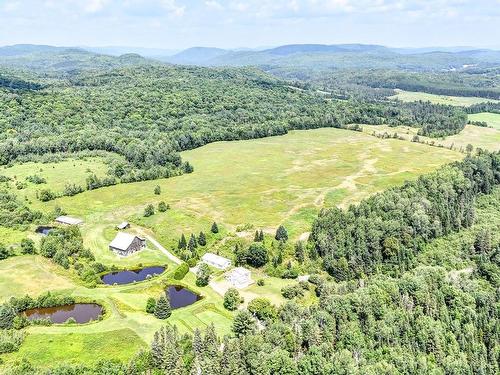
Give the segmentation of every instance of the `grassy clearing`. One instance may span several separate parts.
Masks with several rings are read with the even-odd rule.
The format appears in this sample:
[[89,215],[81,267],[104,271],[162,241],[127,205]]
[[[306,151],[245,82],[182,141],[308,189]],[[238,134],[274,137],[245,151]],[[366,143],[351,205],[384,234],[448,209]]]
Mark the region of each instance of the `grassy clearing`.
[[39,366],[45,366],[63,362],[70,363],[78,363],[83,362],[87,364],[93,364],[103,359],[126,360],[135,354],[144,344],[140,341],[135,332],[129,329],[115,330],[117,331],[86,334],[75,333],[63,334],[32,334],[28,336],[18,352],[13,353],[6,355],[4,359],[8,361],[15,361],[24,358],[29,359],[32,364]]
[[500,130],[500,114],[484,112],[482,113],[472,114],[468,115],[468,119],[471,121],[483,121],[487,123],[489,127],[496,128],[494,129]]
[[[106,233],[118,223],[126,219],[152,229],[156,237],[166,246],[174,246],[181,233],[197,233],[201,230],[208,232],[212,221],[216,221],[229,231],[234,231],[237,226],[248,224],[273,231],[280,223],[287,223],[290,234],[295,238],[309,229],[312,217],[324,206],[343,205],[357,202],[368,194],[427,172],[443,164],[461,158],[458,153],[417,144],[403,144],[396,140],[379,140],[366,134],[336,129],[319,129],[308,131],[296,131],[284,136],[237,142],[218,142],[184,153],[183,158],[190,161],[195,167],[194,173],[169,179],[119,185],[88,192],[72,197],[64,197],[43,205],[46,210],[52,210],[55,205],[62,206],[69,214],[84,218],[86,223],[83,227],[88,242],[92,249],[105,249]],[[161,200],[171,204],[172,210],[146,218],[141,217],[144,207],[150,203],[156,206]],[[368,183],[359,183],[359,178],[382,179],[388,175],[393,176],[387,184],[379,183],[376,189]],[[153,192],[155,185],[161,185],[162,195],[156,196]]]
[[500,101],[478,97],[469,97],[451,96],[431,94],[422,92],[413,92],[401,90],[396,90],[397,94],[389,98],[398,99],[405,102],[420,101],[429,101],[435,104],[443,104],[457,106],[468,106],[479,103],[486,102],[500,102]]
[[[47,188],[56,193],[62,192],[67,183],[71,183],[83,186],[86,184],[86,179],[89,174],[94,173],[99,177],[104,177],[108,168],[102,158],[93,157],[84,159],[69,159],[54,163],[36,163],[32,162],[6,167],[0,168],[0,174],[11,178],[12,180],[9,184],[12,189],[16,190],[15,186],[16,182],[27,183],[26,188],[18,191],[18,195],[36,205],[41,205],[36,198],[36,192]],[[34,184],[26,180],[27,176],[37,175],[45,179],[48,182],[44,184]]]
[[[458,134],[444,138],[432,138],[419,136],[420,140],[425,142],[432,143],[436,145],[440,145],[446,148],[452,147],[456,150],[464,150],[468,144],[472,144],[473,146],[493,151],[500,150],[500,131],[490,128],[480,127],[467,124],[463,131]],[[370,134],[374,132],[377,134],[384,134],[385,132],[391,135],[395,133],[409,142],[417,133],[419,129],[403,126],[395,127],[383,126],[363,125],[364,131]]]

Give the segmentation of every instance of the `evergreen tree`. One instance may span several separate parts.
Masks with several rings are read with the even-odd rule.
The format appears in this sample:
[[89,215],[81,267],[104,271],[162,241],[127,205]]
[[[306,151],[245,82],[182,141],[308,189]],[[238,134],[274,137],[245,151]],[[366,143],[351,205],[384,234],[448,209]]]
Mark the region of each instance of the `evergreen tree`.
[[196,285],[200,287],[204,287],[204,286],[208,285],[211,272],[209,267],[206,263],[202,263],[198,266],[198,270],[196,276]]
[[260,230],[259,235],[259,241],[262,242],[264,241],[264,235],[263,230]]
[[155,317],[159,319],[167,319],[171,314],[171,308],[170,303],[166,297],[165,296],[161,296],[158,300],[155,307],[154,312]]
[[185,234],[182,234],[180,239],[179,240],[178,245],[178,249],[186,249],[187,245],[186,239],[184,235]]
[[283,225],[280,225],[277,230],[276,232],[275,239],[279,241],[287,241],[288,239],[288,235],[287,231]]
[[199,234],[198,239],[198,244],[201,246],[206,246],[207,242],[206,240],[206,236],[202,230]]
[[255,320],[252,315],[248,310],[243,310],[238,312],[233,321],[232,330],[234,334],[238,337],[253,333],[256,331],[256,324]]
[[160,195],[161,193],[161,187],[158,185],[156,185],[154,189],[154,194],[156,195]]
[[168,208],[165,202],[161,201],[158,205],[158,211],[161,212],[165,212],[169,209]]
[[304,245],[302,241],[298,241],[295,245],[295,257],[300,264],[301,264],[304,262],[305,258],[305,249]]
[[196,248],[198,247],[197,242],[195,237],[194,234],[191,234],[190,237],[187,247],[188,250],[194,253]]
[[204,355],[207,357],[216,357],[218,353],[219,345],[219,343],[214,324],[212,322],[207,328],[203,342],[204,350]]
[[235,261],[235,265],[237,266],[241,266],[246,264],[247,262],[247,252],[240,244],[236,243],[234,250]]
[[254,237],[254,242],[259,242],[260,240],[260,234],[258,230],[256,230]]
[[216,222],[213,222],[211,229],[211,232],[215,234],[216,234],[220,231],[219,230],[218,226]]
[[192,345],[195,356],[199,358],[203,355],[204,348],[203,341],[200,330],[196,328],[193,335]]

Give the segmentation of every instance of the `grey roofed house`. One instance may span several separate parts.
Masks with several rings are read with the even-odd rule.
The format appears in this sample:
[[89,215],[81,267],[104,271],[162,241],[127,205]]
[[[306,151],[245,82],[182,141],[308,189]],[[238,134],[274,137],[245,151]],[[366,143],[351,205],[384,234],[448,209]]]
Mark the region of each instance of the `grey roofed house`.
[[121,223],[116,227],[121,230],[126,229],[130,227],[130,224],[127,222],[125,221]]
[[124,256],[129,255],[145,247],[146,245],[146,240],[138,236],[123,232],[118,232],[114,239],[109,245],[109,249],[115,252],[120,255]]
[[218,255],[211,253],[206,253],[202,256],[201,261],[209,265],[222,270],[227,268],[231,265],[231,261],[228,259]]
[[55,219],[55,221],[58,223],[68,225],[79,225],[83,223],[83,220],[79,219],[80,218],[75,218],[68,216],[60,216]]

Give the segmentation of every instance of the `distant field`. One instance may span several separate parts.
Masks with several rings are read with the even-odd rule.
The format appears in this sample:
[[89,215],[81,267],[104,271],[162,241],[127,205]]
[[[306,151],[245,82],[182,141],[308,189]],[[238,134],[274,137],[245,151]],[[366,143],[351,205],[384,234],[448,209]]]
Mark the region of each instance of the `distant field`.
[[500,130],[500,114],[483,112],[483,113],[472,114],[468,115],[469,120],[472,121],[483,121],[487,123],[489,127],[492,127],[498,130]]
[[[18,191],[18,195],[26,198],[31,201],[36,201],[36,192],[48,188],[56,193],[62,192],[68,183],[73,183],[84,187],[86,183],[86,179],[89,174],[93,173],[100,177],[105,176],[108,168],[101,158],[88,158],[84,159],[70,159],[55,163],[29,163],[19,164],[9,167],[4,167],[0,168],[0,174],[11,178],[10,186],[15,190],[15,182],[27,183],[27,187]],[[48,183],[40,184],[34,184],[26,181],[26,177],[36,175],[45,179]]]
[[454,96],[438,95],[421,92],[413,92],[401,90],[396,90],[397,94],[389,98],[398,99],[402,101],[408,102],[417,101],[429,101],[436,104],[444,104],[458,106],[468,106],[479,103],[491,101],[492,102],[500,102],[500,101],[496,100],[489,99],[477,97],[466,97]]
[[[457,150],[464,150],[468,144],[472,144],[474,146],[492,151],[496,151],[500,150],[500,131],[492,128],[487,128],[470,125],[467,125],[461,133],[444,138],[437,138],[439,139],[419,136],[420,140],[442,146],[447,148],[452,147]],[[363,127],[366,132],[370,133],[374,132],[378,134],[382,134],[386,132],[391,135],[395,133],[409,141],[417,134],[418,129],[416,128],[401,126],[397,127],[365,125]]]

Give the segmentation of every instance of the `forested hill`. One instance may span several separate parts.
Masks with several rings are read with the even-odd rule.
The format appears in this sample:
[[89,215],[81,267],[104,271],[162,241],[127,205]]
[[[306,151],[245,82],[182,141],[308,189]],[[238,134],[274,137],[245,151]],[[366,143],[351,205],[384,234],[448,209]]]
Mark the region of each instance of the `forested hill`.
[[130,53],[119,56],[112,56],[95,53],[80,48],[66,47],[60,47],[33,45],[15,45],[13,46],[0,47],[0,67],[26,70],[53,77],[59,77],[64,74],[74,73],[84,70],[96,70],[111,69],[120,67],[141,65],[145,64],[149,65],[160,64],[160,63],[145,58],[137,54]]
[[437,71],[461,69],[472,66],[483,67],[499,66],[500,60],[500,52],[492,50],[480,50],[476,49],[453,51],[436,49],[431,51],[405,50],[375,45],[351,44],[328,45],[316,44],[298,44],[294,45],[286,45],[259,51],[241,51],[223,50],[212,48],[203,48],[189,49],[171,57],[165,57],[161,60],[176,63],[211,66],[258,66],[266,70],[271,70],[278,67],[291,67],[302,70],[307,69],[398,69],[410,71]]

